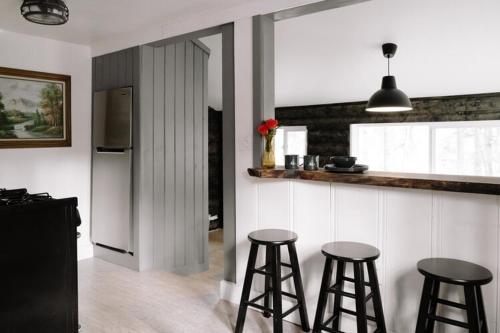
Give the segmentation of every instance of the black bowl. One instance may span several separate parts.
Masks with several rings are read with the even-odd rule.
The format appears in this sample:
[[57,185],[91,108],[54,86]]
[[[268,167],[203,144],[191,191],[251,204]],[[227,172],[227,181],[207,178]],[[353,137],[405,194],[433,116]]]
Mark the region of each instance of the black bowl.
[[344,156],[332,156],[331,159],[335,165],[336,167],[345,168],[349,168],[355,165],[355,163],[357,159],[356,157]]

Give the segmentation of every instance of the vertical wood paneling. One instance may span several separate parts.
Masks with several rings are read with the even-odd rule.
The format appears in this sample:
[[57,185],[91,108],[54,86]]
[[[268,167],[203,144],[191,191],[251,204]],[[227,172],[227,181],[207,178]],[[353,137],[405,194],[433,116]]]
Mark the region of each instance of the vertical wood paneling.
[[164,202],[166,214],[165,219],[166,229],[165,227],[166,243],[164,247],[166,259],[165,263],[166,267],[174,267],[175,241],[175,150],[175,137],[176,133],[175,126],[175,54],[175,45],[168,45],[165,48],[165,111],[164,119],[165,137],[165,202]]
[[[204,197],[203,192],[204,188],[203,179],[204,156],[203,125],[204,113],[209,111],[204,108],[204,98],[203,94],[204,84],[204,63],[203,56],[204,52],[199,48],[195,46],[194,51],[194,181],[195,193],[194,202],[195,224],[195,243],[199,245],[204,245],[204,234],[203,230],[204,224]],[[197,246],[196,252],[197,263],[201,265],[204,261],[204,251],[203,246]]]
[[102,84],[103,68],[103,63],[104,59],[101,57],[96,57],[98,58],[94,58],[94,72],[93,70],[94,75],[93,77],[94,91],[98,91],[101,90]]
[[153,173],[153,153],[154,136],[153,138],[154,108],[154,54],[153,48],[145,46],[141,47],[142,68],[143,76],[142,74],[140,85],[142,90],[140,110],[141,108],[141,118],[140,145],[139,149],[141,154],[140,183],[140,219],[141,223],[140,227],[139,238],[140,249],[139,254],[142,267],[151,267],[153,263],[153,236],[154,232],[153,221],[154,220],[153,213],[154,209],[153,205],[154,199],[153,186],[154,182]]
[[259,214],[258,229],[267,229],[271,228],[280,229],[289,229],[289,209],[290,211],[289,203],[289,186],[288,181],[283,181],[277,180],[275,181],[267,181],[259,183]]
[[110,87],[115,82],[121,85],[121,83],[119,80],[119,73],[120,69],[119,64],[119,59],[123,57],[124,53],[116,53],[116,52],[111,54],[109,59],[110,61],[109,66],[109,74],[108,83]]
[[[440,200],[441,215],[439,221],[441,232],[441,251],[440,256],[465,260],[485,266],[492,272],[496,272],[498,268],[498,232],[499,225],[498,204],[496,196],[468,194],[442,193]],[[497,311],[497,295],[498,276],[494,275],[494,280],[483,288],[485,306],[490,328],[494,331]],[[450,298],[456,301],[464,301],[462,291],[452,287],[444,288],[443,292],[448,293]],[[445,315],[467,321],[466,317],[459,311],[446,311]]]
[[[330,242],[330,184],[318,182],[305,182],[292,182],[293,199],[292,206],[294,226],[293,230],[297,233],[299,237],[296,245],[301,268],[308,310],[311,314],[315,313],[317,302],[317,296],[321,282],[321,274],[307,274],[307,272],[322,272],[324,264],[324,257],[320,252],[322,244]],[[309,232],[312,227],[315,229],[316,233]]]
[[[378,246],[382,253],[377,262],[388,332],[401,333],[414,331],[423,282],[423,278],[415,267],[420,259],[430,257],[444,257],[461,259],[485,266],[494,274],[494,280],[483,288],[487,315],[491,332],[500,333],[500,328],[497,322],[499,314],[500,290],[498,283],[498,273],[500,269],[500,201],[499,196],[371,187],[367,186],[328,184],[319,184],[302,181],[276,180],[258,180],[258,205],[259,223],[256,228],[286,227],[287,213],[291,208],[293,215],[293,229],[300,235],[297,243],[299,259],[302,266],[310,317],[314,314],[314,308],[317,297],[314,293],[316,284],[322,273],[322,267],[316,267],[315,259],[320,253],[320,246],[331,239],[334,230],[334,240],[358,241]],[[464,303],[463,289],[444,284],[439,297]],[[439,307],[440,315],[467,322],[463,311]],[[355,323],[350,316],[344,316],[342,331],[355,331]],[[465,331],[454,327],[436,324],[436,332],[454,333]],[[351,300],[344,299],[343,307],[354,309]],[[298,317],[290,315],[287,319],[297,322]],[[244,240],[241,234],[238,243]],[[254,290],[260,286],[256,282]]]
[[422,275],[415,269],[417,261],[431,256],[432,242],[431,238],[432,226],[432,195],[431,191],[393,190],[386,190],[386,208],[387,234],[385,247],[385,268],[386,282],[383,287],[385,294],[384,304],[387,318],[395,318],[387,322],[389,330],[397,332],[412,332],[415,328],[423,280]]
[[184,93],[185,87],[185,43],[179,43],[175,45],[176,50],[175,61],[176,68],[175,73],[175,126],[176,130],[175,143],[175,230],[175,266],[179,267],[186,265],[185,241],[185,175],[185,114],[184,109],[185,97]]
[[185,212],[185,250],[188,263],[192,262],[195,255],[195,247],[199,246],[195,242],[194,205],[194,106],[193,93],[194,89],[193,84],[194,80],[193,76],[194,58],[193,42],[186,42],[185,47],[185,94],[184,98],[185,110],[185,121],[184,125],[185,129]]
[[378,246],[378,228],[379,190],[371,187],[366,187],[342,185],[333,185],[336,187],[335,196],[335,218],[338,224],[338,234],[336,239],[340,241],[356,241],[366,243],[374,246]]
[[[152,211],[153,229],[151,236],[154,252],[154,266],[184,274],[189,274],[206,269],[208,265],[208,138],[207,72],[208,55],[192,42],[188,41],[154,48],[149,58],[149,50],[144,50],[141,87],[146,90],[141,96],[141,100],[148,99],[142,104],[152,110],[141,115],[141,122],[146,121],[141,127],[143,142],[141,152],[146,149],[142,162],[148,164],[143,167],[142,177],[146,177],[145,172],[151,177],[151,197],[141,191],[141,199],[148,200],[141,205],[141,210]],[[152,157],[149,161],[149,144],[151,144]],[[145,211],[140,218],[148,218]]]
[[127,49],[123,56],[119,56],[117,60],[117,68],[118,66],[117,73],[118,78],[117,80],[120,86],[122,87],[127,86],[126,76],[127,70],[127,55],[128,51]]
[[207,53],[203,53],[203,124],[203,193],[203,210],[202,214],[203,224],[202,230],[203,234],[203,239],[204,263],[208,263],[209,259],[208,246],[208,231],[209,227],[208,216],[209,216],[208,209],[209,196],[208,181],[209,174],[208,165],[208,98],[208,59],[209,55]]
[[154,259],[154,267],[163,267],[165,254],[165,241],[164,237],[165,233],[165,182],[165,133],[164,126],[165,104],[165,48],[156,48],[154,51],[154,72],[153,91],[154,123],[153,127],[154,141],[154,157],[153,172],[154,180],[153,184],[154,188]]
[[[119,51],[94,58],[93,69],[93,91],[99,91],[101,90],[117,88],[129,86],[135,86],[134,88],[138,90],[137,83],[134,84],[134,65],[138,60],[134,54],[137,48],[131,48]],[[134,90],[134,94],[138,92]]]

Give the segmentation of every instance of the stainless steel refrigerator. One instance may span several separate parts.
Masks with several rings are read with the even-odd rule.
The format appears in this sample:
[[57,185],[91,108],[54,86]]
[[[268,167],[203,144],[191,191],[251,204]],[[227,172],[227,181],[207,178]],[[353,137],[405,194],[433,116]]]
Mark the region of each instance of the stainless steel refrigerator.
[[132,138],[132,87],[94,92],[93,125],[93,141],[92,180],[92,215],[91,234],[92,242],[96,245],[120,252],[133,252],[132,227],[132,159],[133,155]]

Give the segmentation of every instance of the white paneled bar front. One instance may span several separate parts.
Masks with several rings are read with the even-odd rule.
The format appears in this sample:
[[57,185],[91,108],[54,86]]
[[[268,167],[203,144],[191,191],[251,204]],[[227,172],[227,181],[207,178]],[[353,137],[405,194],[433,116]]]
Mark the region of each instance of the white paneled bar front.
[[[297,248],[300,261],[310,320],[314,318],[324,260],[320,250],[323,243],[340,240],[364,242],[378,247],[383,254],[377,261],[386,322],[389,331],[400,333],[414,332],[423,282],[423,278],[416,269],[417,261],[427,257],[447,257],[470,261],[487,267],[494,274],[494,280],[483,288],[487,315],[490,331],[500,333],[500,325],[497,325],[500,299],[498,286],[500,222],[499,216],[500,206],[499,197],[494,195],[459,193],[411,189],[405,189],[295,180],[254,179],[257,189],[258,213],[252,226],[245,225],[245,231],[269,228],[283,228],[295,231],[298,235]],[[224,281],[220,284],[222,297],[239,304],[248,251],[246,233],[237,232],[237,285]],[[442,288],[441,297],[464,303],[463,290],[450,287]],[[467,322],[465,314],[458,310],[449,310],[444,307],[439,309],[442,315]],[[355,331],[354,318],[347,315],[342,318],[342,331]],[[463,332],[458,329],[437,324],[437,332]],[[257,292],[263,286],[258,279],[254,286]],[[343,306],[354,309],[354,305],[345,300]],[[298,323],[298,317],[291,315],[287,319]]]

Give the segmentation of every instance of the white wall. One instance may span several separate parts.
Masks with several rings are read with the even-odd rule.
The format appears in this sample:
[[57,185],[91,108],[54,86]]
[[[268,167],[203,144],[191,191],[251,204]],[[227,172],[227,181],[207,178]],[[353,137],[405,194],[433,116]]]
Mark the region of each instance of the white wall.
[[82,220],[82,225],[79,229],[83,236],[78,240],[78,253],[79,259],[92,256],[92,249],[89,238],[90,198],[91,106],[91,52],[90,47],[62,42],[20,34],[0,31],[0,43],[3,49],[0,53],[0,66],[54,73],[71,75],[72,95],[72,147],[66,148],[12,149],[0,149],[0,187],[11,188],[26,187],[31,193],[42,192],[48,192],[56,198],[71,197],[77,197],[79,202],[79,209]]
[[385,42],[394,42],[400,46],[391,63],[392,73],[396,76],[399,87],[411,97],[433,96],[490,92],[500,91],[500,45],[498,38],[500,31],[500,21],[497,17],[500,12],[500,1],[496,0],[419,0],[373,0],[359,5],[341,8],[278,22],[275,29],[276,51],[276,105],[281,106],[318,104],[367,100],[380,86],[382,76],[386,74],[386,62],[382,55],[381,44]]

